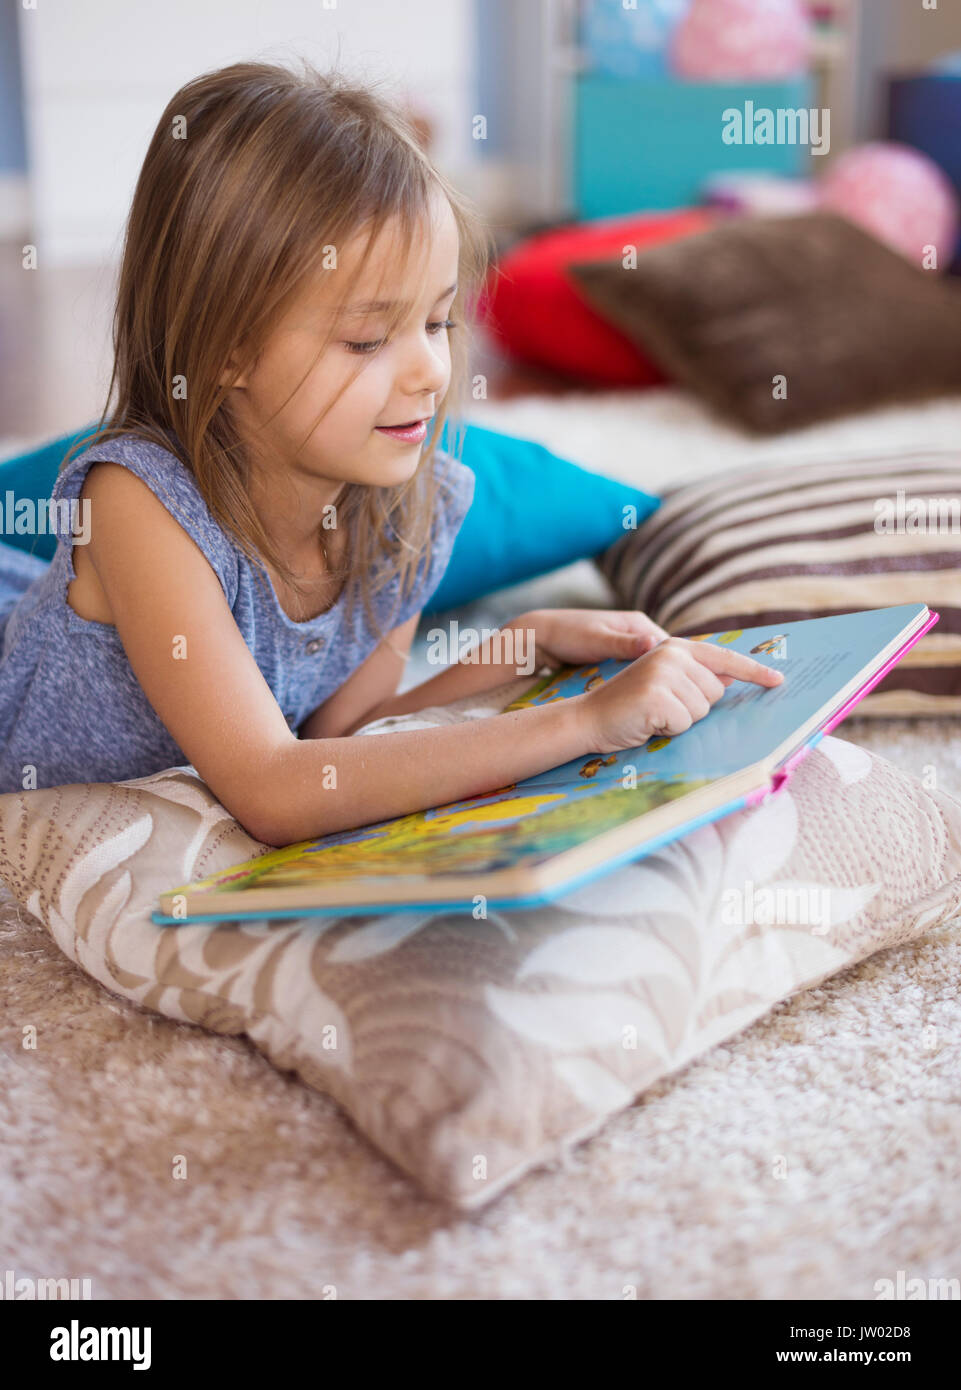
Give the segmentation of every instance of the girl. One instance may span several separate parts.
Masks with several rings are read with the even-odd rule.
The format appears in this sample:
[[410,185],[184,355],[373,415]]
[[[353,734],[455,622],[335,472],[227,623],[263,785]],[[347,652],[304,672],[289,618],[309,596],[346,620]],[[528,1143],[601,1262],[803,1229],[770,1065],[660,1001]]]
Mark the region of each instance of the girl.
[[159,121],[139,177],[126,230],[114,324],[113,412],[64,464],[52,494],[59,511],[57,556],[8,614],[0,672],[0,790],[135,778],[189,762],[250,834],[268,845],[283,845],[484,793],[583,755],[636,747],[654,732],[678,733],[703,716],[733,677],[773,686],[780,675],[751,659],[708,644],[671,639],[641,613],[573,610],[522,614],[509,625],[534,648],[536,665],[640,657],[613,679],[574,699],[455,726],[355,739],[353,732],[371,720],[439,704],[503,683],[517,672],[495,661],[453,665],[400,698],[395,693],[422,608],[439,582],[474,489],[470,470],[434,446],[450,400],[462,401],[467,366],[462,320],[482,281],[490,246],[472,210],[424,155],[409,124],[375,93],[304,65],[303,76],[265,63],[239,63],[193,80],[175,95]]

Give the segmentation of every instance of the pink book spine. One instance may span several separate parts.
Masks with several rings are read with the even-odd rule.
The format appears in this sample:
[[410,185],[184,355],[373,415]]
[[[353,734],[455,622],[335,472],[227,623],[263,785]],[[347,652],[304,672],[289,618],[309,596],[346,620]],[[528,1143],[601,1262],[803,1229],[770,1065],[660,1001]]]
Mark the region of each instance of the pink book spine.
[[902,646],[869,681],[854,694],[830,722],[824,726],[823,733],[827,734],[843,720],[854,706],[870,692],[888,672],[939,620],[940,615],[936,612],[931,612],[928,619],[918,633],[906,641]]
[[[837,713],[818,732],[814,741],[830,733],[850,712],[883,678],[902,658],[939,620],[940,614],[931,611],[928,619],[920,630],[903,644],[875,674],[849,698]],[[813,746],[813,741],[805,745],[774,773],[770,787],[759,789],[746,797],[746,805],[753,806],[780,790]]]

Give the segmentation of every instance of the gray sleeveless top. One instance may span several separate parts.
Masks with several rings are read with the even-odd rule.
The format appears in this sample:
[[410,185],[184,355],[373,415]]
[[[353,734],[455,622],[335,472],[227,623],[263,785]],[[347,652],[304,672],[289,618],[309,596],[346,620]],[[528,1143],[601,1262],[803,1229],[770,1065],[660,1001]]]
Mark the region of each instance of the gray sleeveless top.
[[[71,522],[64,506],[57,508],[57,549],[50,564],[0,545],[0,585],[6,577],[9,591],[0,600],[0,794],[23,788],[26,768],[36,767],[36,787],[137,778],[189,762],[151,706],[134,674],[115,627],[79,616],[66,601],[67,586],[74,578]],[[129,434],[94,445],[72,459],[58,477],[51,497],[71,501],[72,514],[87,471],[98,459],[122,464],[143,480],[200,548],[219,579],[235,621],[291,728],[295,729],[340,686],[374,649],[379,639],[357,594],[349,623],[346,616],[346,590],[330,610],[302,623],[286,615],[265,572],[256,569],[210,512],[189,472],[173,452]],[[474,475],[466,466],[438,449],[433,460],[437,485],[430,565],[419,559],[413,592],[398,604],[399,577],[396,573],[371,601],[378,620],[388,633],[424,607],[447,567],[454,540],[473,497]],[[9,595],[10,577],[23,590],[12,600]]]

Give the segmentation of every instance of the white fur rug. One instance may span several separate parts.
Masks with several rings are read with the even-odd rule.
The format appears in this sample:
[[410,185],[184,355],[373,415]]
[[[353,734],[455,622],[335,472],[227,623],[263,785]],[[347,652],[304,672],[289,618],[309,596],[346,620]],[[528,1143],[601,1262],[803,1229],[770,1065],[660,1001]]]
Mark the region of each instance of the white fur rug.
[[[368,1145],[328,1100],[275,1069],[247,1044],[144,1013],[103,991],[60,954],[39,925],[7,900],[0,909],[0,1266],[19,1275],[92,1278],[95,1298],[317,1298],[332,1286],[341,1299],[872,1299],[878,1279],[961,1277],[961,933],[945,927],[912,945],[874,957],[793,1000],[651,1091],[550,1170],[531,1174],[478,1217],[456,1219],[432,1205]],[[677,392],[487,403],[477,422],[535,437],[569,457],[655,490],[670,480],[754,458],[781,463],[826,451],[949,445],[961,440],[961,403],[883,413],[758,445],[720,428]],[[918,775],[933,765],[939,786],[961,796],[961,747],[948,721],[850,721],[840,731]],[[589,565],[577,565],[460,611],[462,622],[497,621],[531,606],[608,602],[606,587]],[[414,655],[405,685],[424,678],[423,649]],[[188,1181],[172,1180],[172,1159],[188,1156]],[[23,1028],[38,1027],[38,1049],[22,1050]]]
[[476,403],[471,418],[476,424],[535,440],[589,469],[625,479],[653,493],[668,485],[744,464],[786,464],[802,460],[900,453],[927,448],[961,448],[961,397],[941,399],[918,405],[890,407],[771,437],[748,436],[722,422],[687,393],[669,388],[602,393],[580,392],[551,398],[531,396]]

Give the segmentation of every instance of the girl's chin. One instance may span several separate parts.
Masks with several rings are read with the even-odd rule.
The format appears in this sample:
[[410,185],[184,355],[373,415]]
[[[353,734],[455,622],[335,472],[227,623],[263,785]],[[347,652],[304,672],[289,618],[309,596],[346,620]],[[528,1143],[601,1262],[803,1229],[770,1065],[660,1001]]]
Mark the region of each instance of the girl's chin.
[[386,459],[382,456],[371,463],[369,470],[365,470],[369,476],[361,480],[373,486],[393,487],[405,482],[414,476],[421,462],[422,452],[419,447],[394,450],[395,457]]
[[377,466],[380,470],[384,468],[401,473],[413,470],[419,462],[423,451],[422,443],[402,445],[392,441],[387,446],[376,451]]

